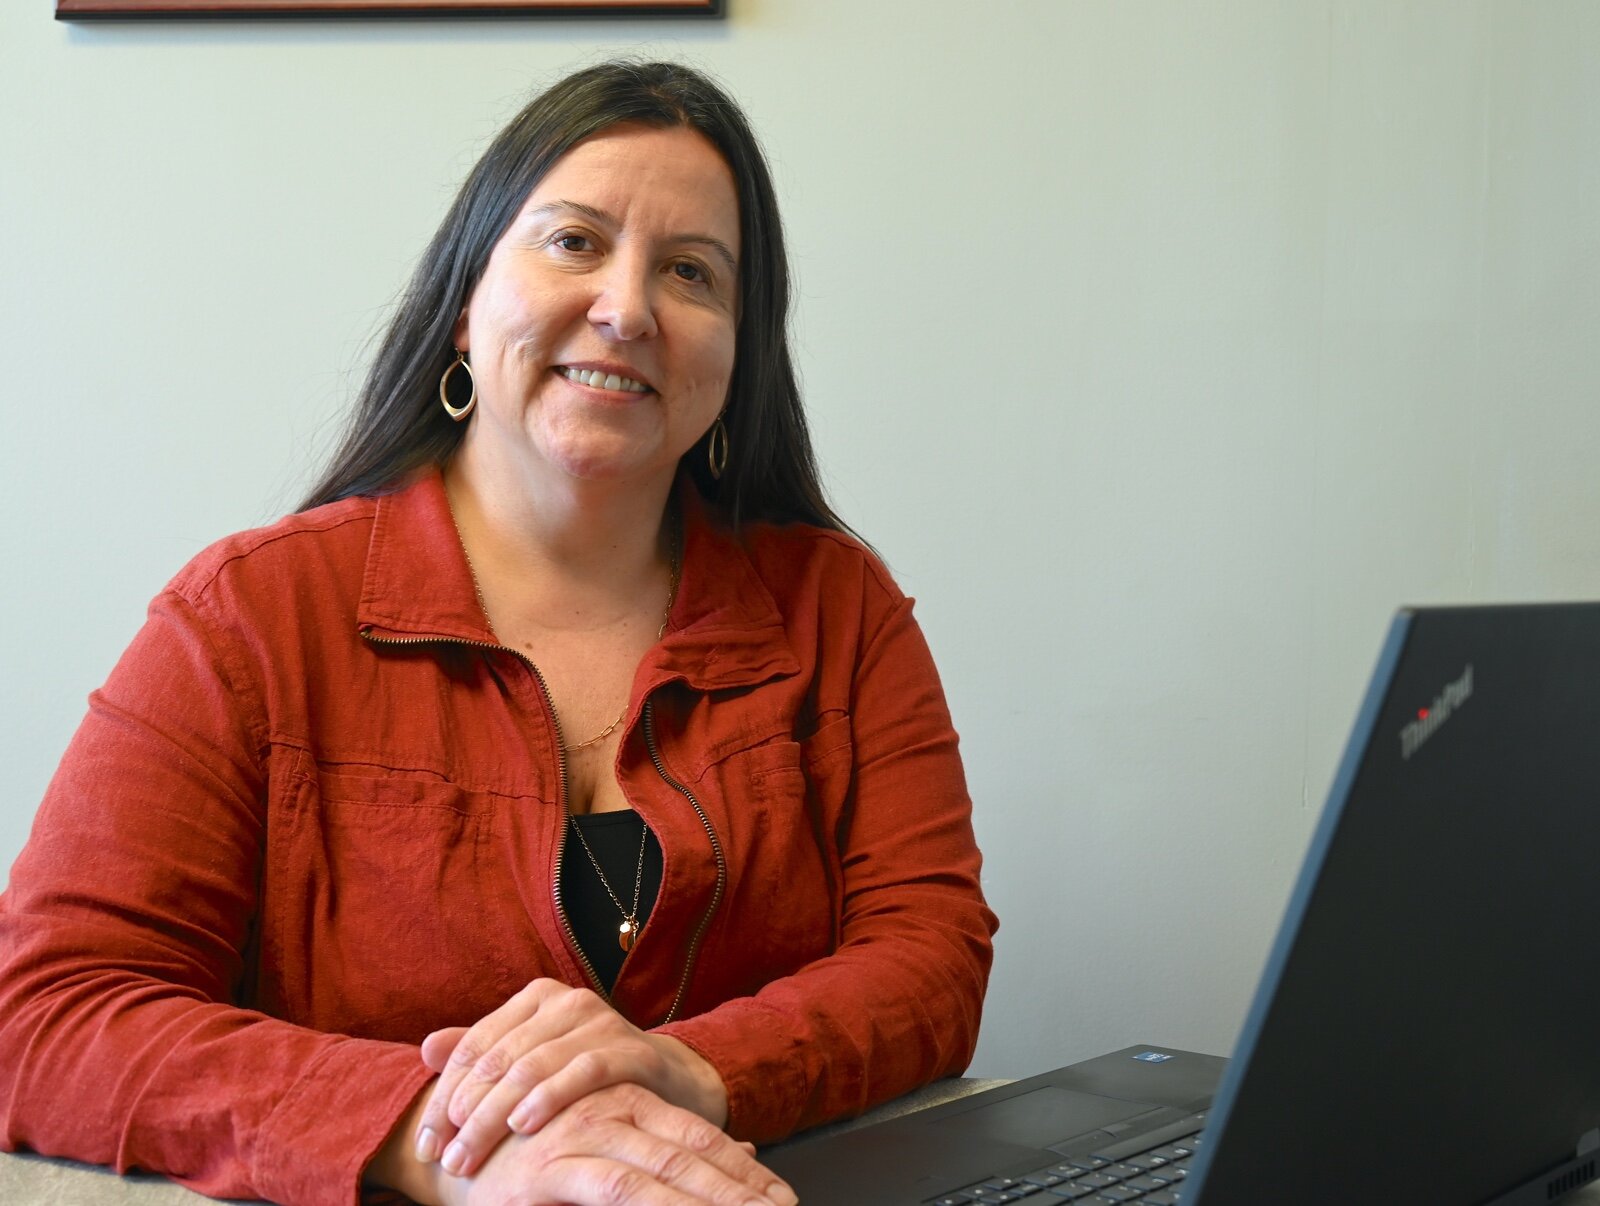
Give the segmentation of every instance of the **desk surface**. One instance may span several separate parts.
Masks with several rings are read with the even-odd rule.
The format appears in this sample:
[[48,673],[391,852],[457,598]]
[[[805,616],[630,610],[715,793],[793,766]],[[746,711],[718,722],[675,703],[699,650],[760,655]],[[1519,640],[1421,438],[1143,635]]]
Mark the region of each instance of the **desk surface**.
[[[212,1201],[161,1177],[141,1174],[123,1177],[100,1168],[27,1154],[0,1153],[0,1202],[13,1206],[203,1206]],[[992,1080],[954,1079],[940,1082],[889,1103],[857,1119],[809,1132],[808,1136],[846,1130],[934,1105],[1005,1082]],[[1560,1202],[1560,1206],[1600,1206],[1600,1182]]]

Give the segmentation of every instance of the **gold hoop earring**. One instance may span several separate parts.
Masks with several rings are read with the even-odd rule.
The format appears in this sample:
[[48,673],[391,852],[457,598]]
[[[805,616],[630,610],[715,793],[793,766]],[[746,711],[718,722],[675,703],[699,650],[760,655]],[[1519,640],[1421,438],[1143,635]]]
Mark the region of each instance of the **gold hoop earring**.
[[730,450],[730,444],[728,432],[720,414],[713,423],[708,440],[707,451],[709,472],[714,479],[720,480],[726,468]]
[[[439,385],[439,398],[445,410],[453,421],[462,422],[468,417],[475,407],[477,400],[475,377],[461,350],[457,350],[455,359],[445,370]],[[465,368],[471,389],[470,396],[461,407],[453,406],[448,397],[448,383],[457,367]]]

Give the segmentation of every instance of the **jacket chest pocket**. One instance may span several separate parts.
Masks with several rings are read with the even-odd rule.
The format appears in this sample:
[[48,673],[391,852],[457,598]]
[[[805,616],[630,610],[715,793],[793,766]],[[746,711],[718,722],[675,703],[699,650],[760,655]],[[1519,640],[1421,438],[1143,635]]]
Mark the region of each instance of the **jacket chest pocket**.
[[729,893],[707,944],[707,956],[738,968],[739,991],[747,992],[829,954],[837,947],[841,910],[840,827],[848,799],[851,753],[848,718],[843,716],[806,741],[773,741],[736,754],[707,769],[706,786],[720,800],[718,829],[728,851]]
[[512,802],[435,779],[337,767],[297,775],[270,807],[262,921],[261,1007],[279,1016],[323,1031],[414,1041],[439,1025],[475,1020],[514,993],[541,965],[525,902],[496,840]]

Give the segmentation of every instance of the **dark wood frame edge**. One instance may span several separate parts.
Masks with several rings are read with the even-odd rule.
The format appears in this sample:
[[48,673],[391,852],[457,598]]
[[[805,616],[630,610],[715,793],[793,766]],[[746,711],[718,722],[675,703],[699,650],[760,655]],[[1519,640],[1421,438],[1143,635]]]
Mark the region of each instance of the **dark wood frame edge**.
[[[61,8],[61,4],[93,4],[95,0],[57,0],[55,19],[63,21],[229,20],[338,19],[366,18],[385,19],[489,18],[518,19],[651,19],[666,17],[685,19],[720,19],[726,16],[728,0],[707,0],[703,6],[692,8],[654,4],[621,3],[616,0],[593,0],[587,5],[546,8],[533,7],[539,0],[528,0],[528,8],[485,7],[472,0],[433,0],[425,6],[387,8],[349,7],[332,0],[315,9],[250,8],[251,0],[218,0],[229,7],[211,10],[149,8],[104,10]],[[153,6],[161,0],[149,0]]]

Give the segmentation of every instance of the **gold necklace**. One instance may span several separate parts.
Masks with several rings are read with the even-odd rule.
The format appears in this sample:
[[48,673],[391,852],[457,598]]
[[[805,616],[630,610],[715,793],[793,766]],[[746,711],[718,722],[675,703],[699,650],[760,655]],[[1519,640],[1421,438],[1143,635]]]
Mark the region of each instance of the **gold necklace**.
[[629,952],[634,945],[641,927],[638,916],[642,892],[643,872],[650,828],[641,821],[641,837],[631,911],[624,907],[613,889],[595,856],[573,814],[569,812],[567,818],[569,826],[579,841],[603,888],[623,917],[618,930],[618,944],[622,951]]
[[[669,596],[656,637],[657,642],[664,636],[678,589],[681,557],[678,546],[679,534],[674,526],[671,550]],[[569,754],[594,746],[610,736],[622,722],[626,715],[628,706],[625,701],[623,708],[609,725],[594,736],[584,741],[571,745],[563,745],[563,751]]]
[[[650,829],[641,819],[641,837],[631,909],[625,908],[612,887],[572,813],[568,810],[567,823],[583,849],[603,888],[622,916],[618,931],[618,945],[624,953],[631,951],[641,928],[638,916],[642,894],[642,881]],[[671,534],[671,577],[668,602],[656,640],[664,636],[672,606],[675,601],[681,569],[681,532],[675,524]],[[565,753],[594,744],[608,735],[621,723],[627,709],[624,704],[624,710],[602,733],[582,744],[563,748]]]
[[[603,888],[623,917],[618,930],[618,945],[625,953],[632,950],[641,928],[638,915],[642,894],[643,873],[650,830],[648,824],[641,824],[641,837],[631,911],[622,905],[569,809],[566,817],[568,826],[579,841]],[[679,587],[682,558],[682,532],[677,516],[669,516],[670,532],[670,572],[669,595],[656,637],[658,641],[664,636]],[[563,756],[595,745],[615,731],[627,714],[626,702],[621,713],[604,729],[593,737],[575,745],[561,745]],[[487,619],[487,605],[475,567],[463,541],[461,545],[480,607]],[[553,698],[546,693],[559,737],[562,730]]]
[[[657,642],[664,636],[679,587],[682,556],[681,544],[682,532],[675,516],[670,516],[668,521],[671,526],[669,559],[670,577],[668,598],[656,636]],[[594,746],[612,734],[625,718],[629,704],[625,702],[621,711],[606,727],[592,737],[576,744],[561,744],[563,754],[569,754]],[[480,607],[487,619],[487,606],[474,563],[458,530],[458,537]],[[550,701],[551,713],[556,716],[556,726],[558,734],[562,732],[553,697]]]

